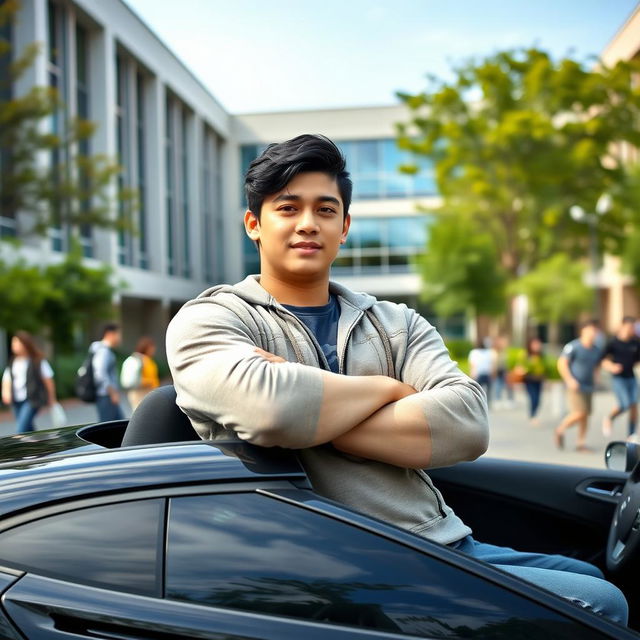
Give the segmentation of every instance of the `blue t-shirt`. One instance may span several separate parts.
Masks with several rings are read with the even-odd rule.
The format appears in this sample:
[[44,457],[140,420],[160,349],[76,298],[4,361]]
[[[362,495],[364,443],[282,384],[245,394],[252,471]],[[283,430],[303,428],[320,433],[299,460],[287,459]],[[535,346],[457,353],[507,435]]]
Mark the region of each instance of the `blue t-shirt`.
[[291,312],[306,326],[316,339],[325,356],[331,371],[339,374],[339,364],[337,352],[337,335],[340,312],[339,304],[335,296],[331,296],[328,304],[320,306],[304,306],[282,305]]
[[575,339],[566,345],[561,354],[568,359],[570,371],[572,375],[580,384],[580,391],[587,393],[592,392],[594,387],[594,372],[602,359],[604,354],[604,350],[594,344],[591,348],[585,347],[579,339]]

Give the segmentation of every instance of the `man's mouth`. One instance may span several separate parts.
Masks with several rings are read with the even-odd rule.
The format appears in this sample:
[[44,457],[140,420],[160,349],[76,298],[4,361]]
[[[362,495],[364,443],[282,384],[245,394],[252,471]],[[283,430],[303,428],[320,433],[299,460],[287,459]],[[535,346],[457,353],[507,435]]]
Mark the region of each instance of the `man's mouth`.
[[320,244],[313,242],[299,242],[292,245],[291,244],[292,248],[299,249],[305,251],[313,251],[318,250],[322,247]]

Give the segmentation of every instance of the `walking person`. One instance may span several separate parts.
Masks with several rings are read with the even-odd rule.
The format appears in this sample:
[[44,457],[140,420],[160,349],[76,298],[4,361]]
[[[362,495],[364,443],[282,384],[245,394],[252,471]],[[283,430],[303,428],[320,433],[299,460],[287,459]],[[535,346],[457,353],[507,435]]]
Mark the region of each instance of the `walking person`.
[[156,344],[152,338],[145,336],[138,340],[134,352],[123,364],[120,380],[122,388],[127,390],[127,398],[133,411],[148,393],[159,386],[158,367],[153,358],[156,350]]
[[597,345],[599,326],[597,320],[588,320],[581,325],[579,338],[568,343],[564,348],[558,361],[558,369],[568,389],[568,401],[570,412],[555,430],[554,435],[555,443],[558,448],[564,448],[564,435],[568,428],[577,424],[578,430],[576,450],[580,452],[587,452],[586,439],[588,420],[592,407],[592,397],[595,384],[594,375],[604,355],[603,349]]
[[537,413],[539,408],[545,374],[545,369],[541,339],[534,337],[527,341],[526,349],[518,363],[516,370],[521,375],[529,401],[529,416],[531,425],[536,427],[539,423]]
[[52,368],[35,342],[34,338],[27,331],[17,331],[11,341],[11,359],[3,374],[2,381],[2,399],[3,403],[12,407],[17,423],[17,433],[21,434],[33,431],[34,427],[33,422],[39,410],[45,406],[53,406],[56,401],[55,385],[53,380],[54,374]]
[[494,343],[496,358],[495,392],[494,397],[497,404],[502,402],[502,395],[506,390],[506,399],[503,406],[512,407],[514,403],[514,391],[508,375],[507,351],[508,347],[508,341],[506,336],[502,335],[497,337]]
[[491,348],[491,342],[490,338],[485,338],[478,342],[475,348],[470,351],[469,356],[470,376],[484,389],[487,399],[487,404],[491,407],[492,385],[496,374],[497,362],[496,354],[495,350]]
[[99,419],[101,422],[123,419],[124,414],[120,405],[120,394],[114,349],[121,344],[121,331],[119,325],[114,323],[109,323],[103,328],[102,339],[91,344],[90,351],[93,355],[92,360],[93,373],[96,390],[96,405]]
[[640,361],[640,341],[635,333],[635,317],[625,316],[617,332],[606,345],[602,367],[612,374],[612,387],[616,397],[617,405],[603,420],[602,430],[605,437],[611,437],[614,419],[626,411],[629,411],[628,436],[632,439],[635,435],[638,413],[638,386],[634,371],[634,365]]

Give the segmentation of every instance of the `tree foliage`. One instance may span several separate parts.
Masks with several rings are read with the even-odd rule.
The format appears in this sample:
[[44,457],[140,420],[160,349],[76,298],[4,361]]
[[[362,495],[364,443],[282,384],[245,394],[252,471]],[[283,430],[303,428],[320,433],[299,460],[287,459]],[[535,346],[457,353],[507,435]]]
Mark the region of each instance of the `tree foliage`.
[[459,312],[470,312],[475,315],[496,315],[504,312],[506,274],[500,263],[496,248],[489,234],[476,232],[468,221],[458,216],[442,214],[429,228],[428,252],[419,261],[423,282],[422,295],[427,302],[431,303],[438,314],[447,317]]
[[[93,225],[106,228],[130,229],[131,209],[136,206],[135,194],[130,190],[121,190],[115,207],[109,188],[122,168],[102,154],[89,154],[88,143],[96,128],[94,123],[78,118],[69,118],[61,95],[52,87],[32,87],[22,95],[13,96],[17,82],[33,64],[42,49],[36,42],[17,53],[12,52],[11,42],[0,36],[0,164],[0,215],[16,220],[16,235],[22,237],[34,234],[43,235],[51,225]],[[0,5],[0,28],[14,22],[21,4],[16,0],[4,0]],[[57,127],[50,126],[53,121],[60,123]]]
[[42,312],[42,319],[50,334],[50,338],[59,351],[68,352],[74,348],[74,333],[79,330],[88,330],[93,323],[112,317],[113,312],[112,299],[115,292],[123,287],[122,283],[112,284],[112,269],[108,266],[90,267],[84,266],[80,244],[75,242],[63,261],[46,267],[43,271],[43,276],[49,288],[49,294],[45,297]]
[[[574,221],[568,214],[569,206],[579,204],[587,211],[593,211],[598,198],[604,191],[613,195],[614,207],[599,223],[600,250],[622,253],[628,231],[636,222],[639,208],[626,206],[626,168],[611,150],[622,141],[640,147],[640,85],[632,79],[640,70],[640,62],[619,62],[613,67],[591,68],[567,58],[556,61],[538,48],[501,52],[480,61],[472,61],[458,68],[451,83],[432,78],[429,90],[416,95],[403,94],[399,96],[411,111],[410,121],[398,124],[399,147],[430,157],[434,162],[437,183],[443,199],[443,210],[472,221],[470,232],[488,233],[511,280],[535,268],[537,264],[560,251],[576,257],[585,256],[588,242],[586,225]],[[416,171],[416,167],[406,166],[405,171]]]
[[565,254],[559,253],[538,263],[534,269],[514,283],[511,288],[513,292],[525,294],[529,302],[530,314],[540,323],[558,324],[564,321],[572,321],[583,312],[589,311],[593,301],[593,290],[584,283],[585,265],[579,262],[573,261]]
[[89,328],[92,322],[111,317],[113,312],[112,301],[114,293],[123,288],[122,283],[114,283],[112,271],[109,266],[90,267],[83,265],[80,243],[73,243],[72,249],[61,262],[46,267],[30,265],[23,260],[11,263],[0,260],[0,289],[3,293],[3,303],[0,307],[0,327],[10,333],[23,329],[35,333],[45,333],[53,343],[57,352],[72,351],[75,332]]

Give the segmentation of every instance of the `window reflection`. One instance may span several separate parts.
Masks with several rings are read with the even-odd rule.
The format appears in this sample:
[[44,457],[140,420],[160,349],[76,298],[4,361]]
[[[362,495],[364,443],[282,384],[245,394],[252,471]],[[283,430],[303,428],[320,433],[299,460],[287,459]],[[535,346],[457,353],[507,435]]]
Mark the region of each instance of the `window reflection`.
[[412,269],[417,256],[424,252],[426,244],[428,218],[422,215],[416,216],[384,217],[353,217],[347,243],[341,249],[338,257],[333,265],[333,275],[355,275],[371,273],[406,273]]
[[556,615],[499,588],[403,546],[306,510],[255,494],[233,494],[177,498],[172,500],[170,511],[166,584],[167,598],[200,604],[384,630],[433,638],[482,638],[507,637],[510,629],[521,629],[524,637],[545,640],[567,637],[565,623]]
[[21,569],[42,575],[80,583],[149,595],[157,595],[159,582],[157,555],[164,509],[164,500],[147,500],[88,508],[53,516],[11,529],[0,535],[0,563],[6,566]]

